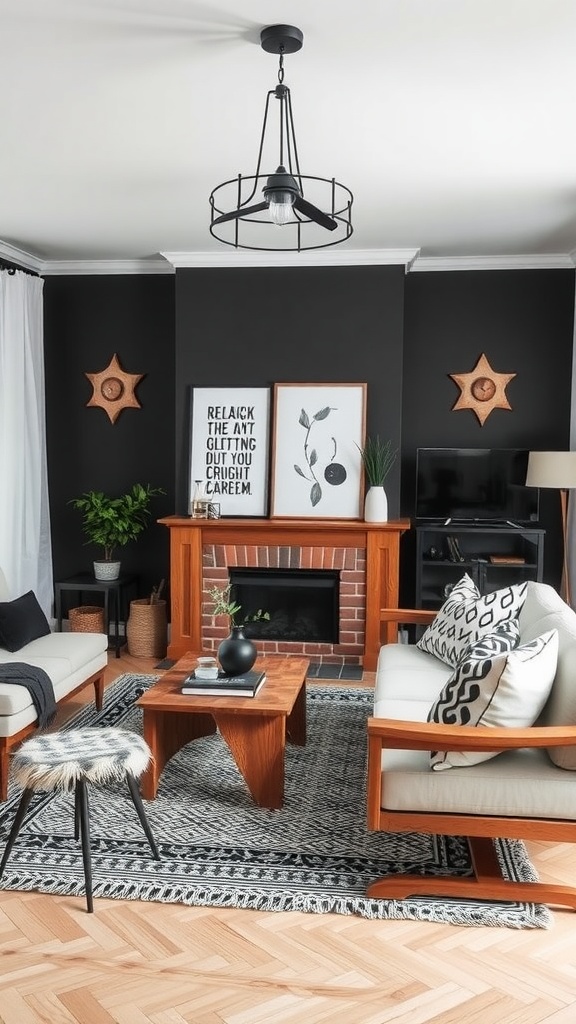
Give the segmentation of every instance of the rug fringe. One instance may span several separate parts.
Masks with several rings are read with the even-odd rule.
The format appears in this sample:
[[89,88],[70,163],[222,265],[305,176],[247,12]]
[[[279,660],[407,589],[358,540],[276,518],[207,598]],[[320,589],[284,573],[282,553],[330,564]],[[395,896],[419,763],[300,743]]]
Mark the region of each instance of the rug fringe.
[[[458,908],[458,926],[508,927],[519,930],[530,928],[549,929],[554,922],[549,907],[541,904],[523,904],[524,916],[519,918],[517,904],[462,902],[447,899],[444,903],[424,897],[400,900],[375,900],[318,895],[303,893],[275,894],[271,901],[270,892],[263,893],[253,889],[220,889],[213,884],[190,887],[161,884],[93,879],[93,897],[152,902],[177,903],[184,905],[254,910],[269,912],[291,912],[350,915],[372,920],[409,920],[454,925],[454,909]],[[85,891],[82,878],[67,880],[50,878],[40,879],[13,875],[6,878],[4,883],[7,887],[25,891],[40,891],[52,895],[82,897]]]

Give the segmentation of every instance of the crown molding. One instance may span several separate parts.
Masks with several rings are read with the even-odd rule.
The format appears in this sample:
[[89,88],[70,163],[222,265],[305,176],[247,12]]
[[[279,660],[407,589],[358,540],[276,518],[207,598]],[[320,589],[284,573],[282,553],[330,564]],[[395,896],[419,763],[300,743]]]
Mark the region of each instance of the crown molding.
[[25,268],[34,271],[43,276],[72,275],[108,275],[131,274],[174,274],[174,267],[160,256],[146,259],[125,260],[121,259],[109,260],[45,260],[38,256],[4,241],[0,240],[0,257]]
[[418,257],[409,269],[413,272],[481,270],[574,269],[576,265],[576,250],[571,253],[561,254],[538,254],[495,256],[439,257]]
[[174,274],[174,267],[164,259],[136,260],[67,260],[45,261],[42,264],[41,274],[45,276],[90,275]]
[[364,250],[342,249],[309,250],[300,253],[288,252],[261,252],[230,250],[214,252],[163,252],[152,258],[143,259],[83,260],[45,260],[34,254],[0,240],[0,257],[44,276],[88,275],[171,274],[181,268],[287,267],[403,265],[406,272],[433,272],[497,270],[576,269],[576,249],[568,253],[495,256],[441,257],[421,256],[419,248],[371,249]]
[[10,243],[0,240],[0,259],[2,257],[8,261],[19,265],[27,269],[40,273],[43,262],[39,257],[22,249],[14,247]]
[[161,255],[177,269],[183,268],[288,267],[379,265],[398,265],[409,266],[418,254],[419,249],[404,249],[363,250],[337,249],[310,250],[299,252],[235,250],[212,252],[162,252]]

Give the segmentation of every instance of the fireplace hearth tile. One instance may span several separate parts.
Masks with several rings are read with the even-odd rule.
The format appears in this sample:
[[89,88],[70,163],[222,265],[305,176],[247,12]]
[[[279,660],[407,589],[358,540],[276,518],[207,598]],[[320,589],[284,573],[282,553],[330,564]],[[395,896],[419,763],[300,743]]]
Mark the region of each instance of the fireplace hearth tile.
[[311,663],[309,667],[308,678],[329,679],[337,679],[345,681],[361,681],[363,677],[363,668],[359,665],[339,665],[315,663]]

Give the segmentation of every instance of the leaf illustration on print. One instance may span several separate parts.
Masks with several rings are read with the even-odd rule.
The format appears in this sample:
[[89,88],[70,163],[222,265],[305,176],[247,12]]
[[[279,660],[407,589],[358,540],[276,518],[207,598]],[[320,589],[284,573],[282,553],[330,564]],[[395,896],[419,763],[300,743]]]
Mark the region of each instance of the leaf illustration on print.
[[329,414],[332,410],[333,407],[325,407],[315,414],[314,415],[314,420],[318,421],[326,419]]
[[[337,407],[324,406],[310,417],[304,408],[301,409],[298,422],[306,431],[304,442],[304,454],[309,474],[304,473],[299,465],[294,464],[294,470],[302,478],[314,481],[310,493],[310,500],[312,507],[317,506],[322,498],[322,488],[314,470],[319,461],[318,451],[316,447],[309,448],[310,437],[314,424],[326,420],[332,411],[337,411]],[[341,463],[335,461],[337,450],[336,438],[331,438],[333,449],[330,461],[324,470],[324,478],[330,485],[335,486],[343,484],[347,478],[347,471]]]
[[316,481],[313,485],[311,489],[310,496],[311,503],[314,508],[320,501],[322,497],[322,491],[319,483]]

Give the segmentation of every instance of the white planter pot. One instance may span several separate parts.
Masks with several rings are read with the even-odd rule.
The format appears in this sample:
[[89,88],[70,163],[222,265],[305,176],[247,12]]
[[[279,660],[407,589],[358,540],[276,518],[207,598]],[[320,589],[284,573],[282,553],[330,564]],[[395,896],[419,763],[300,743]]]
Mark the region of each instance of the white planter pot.
[[364,520],[367,522],[386,522],[388,519],[388,505],[386,492],[383,486],[370,486],[365,497]]
[[121,561],[94,561],[93,563],[95,579],[106,581],[118,579],[120,573]]

